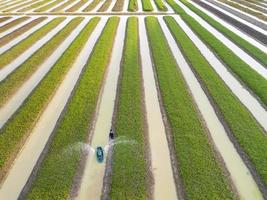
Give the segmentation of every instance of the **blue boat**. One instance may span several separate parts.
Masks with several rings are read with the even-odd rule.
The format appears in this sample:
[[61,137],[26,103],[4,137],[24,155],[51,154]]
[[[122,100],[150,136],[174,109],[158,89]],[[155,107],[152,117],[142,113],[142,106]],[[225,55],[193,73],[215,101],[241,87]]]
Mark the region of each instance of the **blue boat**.
[[98,146],[96,149],[96,157],[98,162],[101,163],[104,161],[104,151],[102,147]]

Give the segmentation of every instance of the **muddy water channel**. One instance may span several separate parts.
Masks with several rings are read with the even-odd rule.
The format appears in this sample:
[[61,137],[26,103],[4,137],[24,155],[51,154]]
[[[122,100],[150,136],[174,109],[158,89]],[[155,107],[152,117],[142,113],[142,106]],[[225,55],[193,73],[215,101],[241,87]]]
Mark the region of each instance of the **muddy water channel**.
[[211,17],[230,30],[244,39],[261,50],[265,52],[267,52],[267,47],[261,43],[257,41],[251,37],[241,31],[237,28],[232,25],[231,25],[225,21],[221,19],[212,13],[203,8],[194,2],[192,1],[189,2],[192,4],[203,12],[204,12]]
[[[53,66],[57,60],[67,48],[70,44],[75,38],[82,28],[86,23],[85,21],[76,29],[76,33],[75,31],[68,37],[66,39],[57,49],[44,63],[40,65],[36,72],[24,83],[22,85],[18,90],[9,100],[5,105],[0,108],[0,128],[4,125],[7,120],[11,117],[22,104],[24,101],[33,90],[39,83],[42,79],[49,71]],[[11,74],[10,68],[5,67],[3,70],[0,70],[0,81],[4,79],[10,72]],[[62,24],[62,29],[71,19],[72,18],[68,19]],[[9,65],[7,65],[11,67],[13,66]],[[59,30],[61,29],[60,27]]]
[[[32,171],[48,140],[55,126],[60,115],[63,110],[74,87],[77,81],[97,40],[107,20],[101,20],[90,37],[85,46],[77,58],[77,59],[71,68],[68,72],[65,78],[59,87],[54,96],[47,106],[44,112],[41,116],[37,123],[16,159],[0,189],[0,197],[3,199],[13,200],[17,199],[20,193],[27,181],[30,176]],[[88,22],[89,18],[84,21]]]
[[168,29],[162,18],[160,18],[159,21],[169,44],[170,48],[185,79],[187,83],[193,97],[203,117],[210,132],[211,137],[218,151],[221,155],[232,180],[236,188],[241,199],[254,200],[258,200],[263,199],[262,195],[259,190],[250,172],[242,160],[228,136],[223,126],[217,116],[213,108],[208,99],[190,68],[179,49],[176,43]]
[[[113,112],[115,104],[116,92],[119,74],[120,68],[120,64],[122,56],[125,33],[126,24],[127,18],[121,17],[117,32],[115,39],[114,47],[112,53],[110,63],[108,69],[107,76],[103,87],[102,94],[99,100],[98,105],[98,112],[96,118],[96,122],[94,128],[92,132],[93,136],[90,146],[95,150],[97,146],[106,147],[107,150],[109,139],[109,131],[111,127],[112,121]],[[89,153],[85,166],[82,179],[80,188],[76,199],[82,200],[95,199],[100,199],[101,195],[105,170],[105,159],[103,163],[98,163],[94,154],[91,151],[91,154]]]
[[186,33],[207,60],[217,73],[231,90],[238,98],[247,108],[263,128],[267,131],[267,112],[253,95],[230,73],[227,69],[205,45],[192,31],[181,19],[180,17],[176,16],[174,17],[178,23]]
[[139,20],[140,53],[141,57],[143,75],[145,98],[145,103],[147,116],[148,130],[149,141],[151,150],[151,158],[152,170],[154,181],[154,188],[153,195],[155,200],[170,199],[178,199],[176,191],[175,183],[171,164],[170,153],[166,136],[165,129],[163,121],[159,103],[157,90],[153,71],[152,62],[150,56],[149,48],[146,30],[144,21],[144,17],[140,17]]
[[259,63],[253,58],[236,45],[222,34],[198,16],[193,12],[187,8],[181,3],[179,5],[185,9],[187,13],[196,19],[199,23],[216,37],[222,42],[230,49],[239,57],[245,62],[252,68],[266,79],[267,79],[267,70],[264,66]]
[[[29,36],[36,31],[42,27],[46,24],[50,22],[53,18],[49,18],[36,25],[30,29],[20,36],[11,40],[10,42],[5,45],[1,47],[0,48],[0,54],[4,53],[6,51],[14,46]],[[0,80],[1,82],[1,77]]]

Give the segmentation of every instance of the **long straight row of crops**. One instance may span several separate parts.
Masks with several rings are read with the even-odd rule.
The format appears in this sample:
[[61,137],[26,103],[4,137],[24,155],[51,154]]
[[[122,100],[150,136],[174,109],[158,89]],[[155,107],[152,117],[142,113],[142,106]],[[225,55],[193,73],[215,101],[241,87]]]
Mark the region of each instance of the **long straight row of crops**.
[[[180,200],[184,199],[195,200],[234,199],[257,200],[267,199],[267,48],[265,23],[261,16],[265,16],[265,1],[251,0],[119,0],[115,1],[83,0],[0,0],[0,200],[27,199],[37,200],[63,199],[92,200],[105,199],[132,200],[157,199]],[[253,12],[243,10],[250,5]],[[238,8],[242,8],[241,14],[236,13]],[[255,17],[254,12],[262,13]],[[227,3],[227,8],[220,6]]]
[[[17,0],[15,1],[9,1],[0,3],[0,13],[61,13],[73,13],[80,12],[78,13],[101,12],[132,12],[136,11],[153,12],[165,12],[169,9],[166,6],[167,2],[160,0],[143,0],[139,1],[135,0],[102,0],[104,1],[98,0],[90,0],[92,1],[84,0],[43,0],[21,1]],[[168,10],[170,12],[173,10]]]

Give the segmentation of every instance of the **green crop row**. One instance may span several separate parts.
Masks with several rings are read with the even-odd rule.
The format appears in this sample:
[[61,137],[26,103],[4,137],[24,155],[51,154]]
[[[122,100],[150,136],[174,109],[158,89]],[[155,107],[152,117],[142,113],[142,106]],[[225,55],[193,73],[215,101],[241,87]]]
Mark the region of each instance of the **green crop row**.
[[1,11],[12,6],[16,5],[16,4],[24,2],[26,0],[22,0],[15,2],[8,5],[4,5],[0,7],[0,11]]
[[245,152],[261,177],[267,187],[267,175],[266,171],[267,167],[267,133],[261,127],[247,109],[231,91],[219,76],[213,69],[194,44],[172,17],[165,17],[165,20],[177,43],[193,69],[197,75],[203,86],[208,91],[209,95],[216,106],[220,115],[224,120],[228,126],[231,132]]
[[167,7],[165,5],[162,0],[154,0],[157,7],[160,11],[167,11]]
[[150,0],[142,0],[142,3],[143,11],[153,11],[153,8]]
[[5,125],[0,131],[0,178],[8,169],[11,158],[15,157],[21,146],[24,142],[27,137],[30,133],[39,117],[51,99],[57,88],[60,84],[64,78],[66,74],[75,61],[87,40],[94,29],[99,20],[98,18],[93,18],[88,24],[80,33],[75,39],[69,47],[63,54],[53,67],[45,77],[26,100],[22,106]]
[[80,1],[74,5],[70,8],[65,11],[67,12],[75,12],[76,11],[86,3],[89,1],[87,0],[82,0]]
[[0,19],[0,23],[4,22],[10,19],[12,17],[1,17]]
[[127,3],[123,0],[117,0],[113,8],[112,7],[112,11],[118,12],[116,11],[122,11],[123,9],[124,2],[125,3]]
[[99,12],[104,12],[108,9],[110,5],[113,0],[105,0],[104,4],[100,5],[102,6],[96,11]]
[[53,20],[41,28],[36,31],[28,37],[13,47],[2,54],[0,56],[0,69],[10,63],[19,56],[30,47],[35,43],[42,38],[51,31],[59,25],[65,18],[60,17]]
[[52,2],[49,4],[41,7],[33,11],[36,12],[43,12],[48,10],[53,7],[62,2],[62,0],[59,0]]
[[28,19],[30,18],[28,17],[23,17],[16,19],[8,23],[3,26],[0,27],[0,33],[2,33],[15,26],[27,20]]
[[81,155],[79,150],[64,155],[64,151],[71,147],[86,141],[91,123],[92,123],[94,113],[102,82],[103,82],[105,71],[109,62],[115,36],[119,19],[116,17],[111,17],[108,21],[98,41],[95,46],[82,75],[70,100],[59,124],[55,130],[55,134],[48,153],[44,159],[29,193],[26,199],[42,200],[49,199],[68,199],[76,171],[79,166]]
[[74,29],[76,27],[80,24],[83,19],[81,18],[75,18],[58,33],[55,36],[36,52],[27,60],[16,70],[8,76],[1,82],[0,83],[0,108],[4,104],[29,77],[36,71],[39,67],[55,50],[65,39]]
[[246,1],[239,1],[235,0],[233,1],[239,4],[243,5],[250,8],[254,8],[252,9],[259,11],[257,12],[261,12],[265,9],[263,8],[262,8],[252,3],[250,3]]
[[60,12],[66,7],[75,1],[76,0],[68,0],[68,1],[64,3],[58,7],[57,7],[50,12]]
[[219,1],[235,8],[242,11],[254,16],[258,18],[259,19],[264,20],[262,21],[267,21],[267,16],[260,12],[255,11],[248,8],[242,6],[236,3],[226,0],[217,0]]
[[17,11],[20,12],[24,12],[32,9],[37,8],[43,5],[44,4],[48,3],[49,2],[53,0],[44,0],[39,2],[38,2],[30,5],[26,7],[19,10]]
[[88,12],[94,9],[101,1],[102,0],[94,0],[82,11],[84,12]]
[[267,67],[267,53],[262,51],[256,47],[252,44],[248,42],[244,39],[227,28],[222,25],[211,17],[194,6],[186,0],[179,0],[184,4],[190,9],[202,18],[208,23],[222,33],[231,40],[248,53],[258,60]]
[[147,174],[148,176],[145,157],[144,134],[145,136],[144,120],[142,104],[142,78],[139,52],[138,27],[138,23],[137,18],[132,17],[128,19],[127,26],[124,50],[121,69],[121,78],[118,93],[118,107],[114,123],[117,138],[123,137],[128,140],[132,140],[136,142],[134,145],[125,144],[115,145],[113,150],[112,167],[111,195],[110,195],[111,199],[147,199],[146,186]]
[[25,2],[24,0],[25,3],[19,5],[15,4],[16,6],[14,7],[10,7],[2,12],[10,12],[14,10],[20,9],[20,8],[28,5],[35,2],[34,0],[33,0],[29,2]]
[[156,18],[154,17],[146,17],[146,25],[154,64],[158,80],[160,92],[169,123],[171,128],[176,155],[179,165],[179,169],[184,191],[185,191],[186,199],[235,199],[220,164],[216,157],[215,151],[209,141],[208,136],[202,123],[196,107],[181,73],[171,52],[165,37]]
[[225,64],[239,79],[245,83],[250,90],[254,92],[265,105],[267,105],[267,80],[259,74],[247,64],[240,58],[230,49],[218,39],[211,33],[202,26],[192,17],[185,13],[185,11],[177,4],[172,0],[167,0],[176,12],[180,14],[181,17],[188,25],[199,37],[206,44],[210,47],[213,51]]
[[11,33],[7,35],[3,36],[5,37],[0,38],[0,47],[4,46],[5,45],[11,41],[15,38],[16,38],[29,30],[33,27],[35,26],[46,19],[48,18],[46,17],[40,17],[36,19],[35,19],[27,24],[23,26],[22,27],[17,29]]
[[135,11],[138,9],[138,5],[137,0],[129,0],[128,9],[128,11],[134,12]]

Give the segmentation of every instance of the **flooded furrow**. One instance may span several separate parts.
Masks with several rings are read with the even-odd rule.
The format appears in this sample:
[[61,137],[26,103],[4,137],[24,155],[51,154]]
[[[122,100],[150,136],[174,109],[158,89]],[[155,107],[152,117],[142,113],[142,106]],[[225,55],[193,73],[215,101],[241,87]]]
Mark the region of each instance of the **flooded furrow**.
[[256,11],[253,7],[249,7],[245,5],[235,1],[229,0],[227,1],[235,4],[237,4],[243,8],[251,10],[251,11],[263,14],[265,17],[266,15],[266,14],[265,11],[264,13],[265,9],[261,11],[257,10]]
[[24,5],[23,4],[20,6],[17,5],[14,7],[7,9],[9,13],[10,12],[17,12],[22,9],[27,8],[27,7],[39,2],[43,1],[42,0],[38,0],[36,1],[32,1]]
[[62,0],[61,2],[48,9],[46,12],[50,12],[55,9],[66,3],[68,0]]
[[88,2],[87,2],[76,11],[77,12],[81,12],[90,5],[93,1],[94,0],[88,0]]
[[[48,17],[50,18],[46,19],[40,23],[31,28],[27,31],[21,35],[19,37],[15,38],[6,44],[4,46],[0,47],[0,54],[4,54],[3,53],[19,43],[20,42],[25,39],[33,33],[51,21],[53,18]],[[1,82],[1,78],[0,79]],[[0,72],[1,73],[1,70]],[[1,75],[0,76],[1,77]]]
[[[11,18],[5,21],[0,23],[0,27],[1,27],[19,18],[21,16],[12,16]],[[1,12],[1,11],[0,10],[0,12]]]
[[127,14],[128,10],[129,0],[124,0],[124,2],[122,12],[126,12]]
[[256,19],[252,18],[251,17],[234,10],[223,5],[216,1],[211,1],[209,0],[203,1],[202,0],[200,1],[208,5],[209,5],[227,15],[235,19],[240,22],[245,24],[250,27],[258,31],[264,33],[262,34],[267,34],[261,31],[266,31],[266,28],[263,29],[263,27],[266,27],[266,23],[257,21]]
[[[215,0],[213,1],[215,2],[219,5],[221,5],[229,9],[226,9],[229,11],[230,10],[238,14],[240,14],[244,16],[249,17],[254,20],[259,22],[266,23],[266,22],[259,18],[255,16],[240,9],[234,7],[223,2],[222,2]],[[233,3],[229,0],[227,0],[231,3]],[[240,6],[243,7],[244,9],[244,6]],[[249,9],[252,11],[254,10]]]
[[35,19],[37,18],[35,17],[29,17],[31,18],[27,19],[24,21],[14,26],[13,26],[10,28],[1,33],[0,34],[0,38],[1,38],[11,33],[17,29],[18,29],[34,20]]
[[24,4],[24,3],[32,1],[33,0],[27,0],[23,1],[21,0],[17,2],[11,2],[10,4],[3,6],[0,7],[0,11],[1,11],[11,8],[15,7],[15,6]]
[[[85,25],[86,22],[84,21],[76,28],[74,32],[72,32],[58,48],[54,51],[50,57],[46,59],[44,63],[39,66],[36,72],[26,81],[23,84],[17,91],[8,101],[4,106],[0,108],[0,129],[17,110],[23,103],[28,96],[39,83],[45,75],[46,75],[56,62],[57,60],[63,53],[79,33]],[[71,18],[67,20],[70,22]]]
[[139,13],[143,12],[143,9],[142,0],[137,0],[138,8],[136,12]]
[[118,0],[112,0],[112,1],[108,8],[105,12],[112,12],[112,10],[117,1]]
[[98,12],[98,11],[102,6],[103,5],[105,4],[106,0],[103,0],[101,1],[97,4],[95,8],[90,11],[90,12],[94,13],[92,12]]
[[217,116],[216,113],[204,92],[202,89],[200,84],[184,58],[171,34],[162,18],[160,16],[159,22],[166,37],[171,50],[174,57],[184,77],[192,95],[200,111],[202,116],[205,120],[206,124],[216,148],[222,157],[233,182],[238,192],[241,199],[254,200],[258,200],[263,199],[258,187],[253,178],[250,172],[242,160],[228,136],[223,126]]
[[227,28],[239,36],[244,39],[248,42],[255,46],[264,52],[267,52],[267,47],[261,43],[244,33],[240,30],[234,26],[227,22],[221,19],[209,11],[203,8],[194,2],[192,1],[190,1],[190,3],[203,12],[204,12],[209,16]]
[[201,25],[206,29],[218,39],[226,46],[235,54],[251,67],[253,69],[262,76],[266,79],[267,79],[267,69],[253,58],[243,50],[235,44],[231,40],[226,37],[221,33],[214,28],[204,20],[197,15],[181,3],[179,1],[179,5],[191,16]]
[[45,6],[47,6],[47,5],[57,1],[58,0],[53,0],[48,2],[47,2],[44,4],[37,6],[39,7],[32,8],[26,11],[28,13],[33,12],[33,11]]
[[[61,84],[57,90],[54,96],[39,119],[22,149],[19,153],[10,170],[0,190],[0,195],[3,199],[14,200],[18,198],[21,191],[29,178],[34,167],[46,144],[48,140],[50,135],[55,127],[58,119],[66,104],[71,93],[75,86],[91,52],[107,20],[101,20],[78,56],[75,62],[69,71]],[[88,23],[89,18],[85,19]]]
[[[37,51],[51,39],[60,31],[64,28],[71,19],[71,17],[69,17],[66,19],[55,28],[38,41],[37,41],[30,47],[21,54],[9,64],[3,67],[0,71],[0,81],[4,80],[7,76],[11,73],[28,59]],[[51,17],[54,18],[56,17]]]
[[155,0],[150,0],[151,4],[153,8],[153,12],[158,12],[159,11],[155,3]]
[[77,0],[73,2],[68,5],[63,9],[62,10],[63,12],[67,12],[65,11],[67,10],[79,2],[81,0]]
[[[111,59],[107,70],[108,70],[105,82],[103,87],[103,91],[98,102],[98,110],[94,127],[92,139],[90,146],[95,149],[97,146],[106,147],[109,143],[109,139],[108,134],[111,127],[117,89],[118,78],[119,78],[120,65],[123,52],[124,41],[127,17],[121,17],[120,20],[115,38],[114,45],[111,56]],[[94,154],[89,154],[85,166],[78,195],[76,199],[82,200],[95,199],[100,199],[102,191],[103,181],[105,170],[105,159],[103,163],[98,163],[96,159]]]
[[159,102],[155,79],[154,78],[153,66],[150,54],[148,41],[146,29],[144,19],[144,17],[139,17],[139,27],[140,49],[141,60],[144,85],[144,90],[146,113],[147,117],[148,129],[148,137],[151,154],[151,165],[154,182],[153,189],[154,187],[153,196],[155,200],[169,199],[173,200],[178,199],[176,191],[176,187],[171,164],[170,153],[166,136],[165,129]]
[[180,17],[176,16],[173,18],[175,18],[177,22],[200,51],[202,54],[226,84],[238,98],[247,108],[263,128],[267,131],[267,112],[261,105],[256,98],[252,96],[252,95],[227,69],[218,59],[208,47],[199,39],[185,23]]

